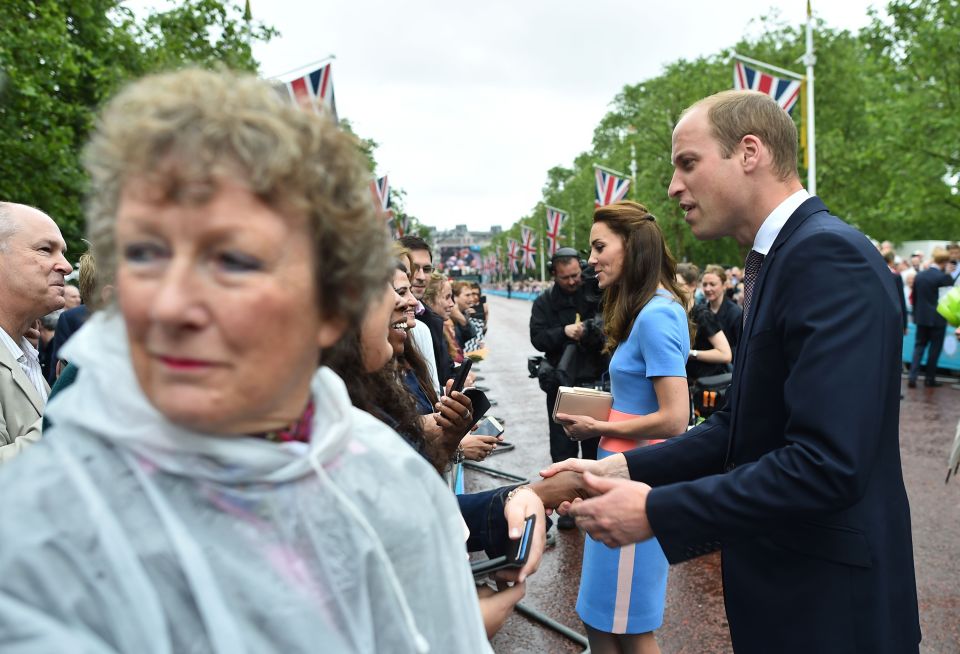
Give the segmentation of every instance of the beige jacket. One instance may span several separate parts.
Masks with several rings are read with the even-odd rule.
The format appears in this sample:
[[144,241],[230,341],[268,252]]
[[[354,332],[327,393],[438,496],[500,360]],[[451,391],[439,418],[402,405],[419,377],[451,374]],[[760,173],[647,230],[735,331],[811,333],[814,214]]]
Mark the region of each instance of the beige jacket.
[[9,350],[0,343],[0,464],[14,457],[27,447],[40,439],[44,402]]

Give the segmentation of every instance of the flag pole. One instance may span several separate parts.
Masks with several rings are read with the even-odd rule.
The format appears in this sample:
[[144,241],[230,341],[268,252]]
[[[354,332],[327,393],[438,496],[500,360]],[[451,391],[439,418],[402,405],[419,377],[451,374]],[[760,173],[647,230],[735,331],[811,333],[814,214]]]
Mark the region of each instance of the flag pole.
[[625,173],[621,172],[608,167],[604,166],[594,163],[593,166],[606,172],[611,173],[619,177],[624,178],[630,177]]
[[540,278],[541,282],[546,281],[545,270],[545,243],[546,239],[542,237],[540,239]]
[[281,78],[306,70],[315,70],[319,65],[328,61],[332,61],[336,59],[336,54],[330,54],[322,58],[292,69],[280,74],[270,76],[266,79],[274,79],[278,80]]
[[774,65],[733,52],[731,57],[735,60],[739,60],[757,67],[764,68],[773,72],[790,77],[797,80],[803,80],[804,76],[789,70],[775,66]]
[[806,46],[806,52],[804,58],[804,63],[806,67],[807,139],[809,161],[807,170],[808,174],[807,186],[810,193],[816,196],[816,158],[814,100],[814,68],[816,61],[813,48],[813,25],[811,5],[810,0],[807,0]]

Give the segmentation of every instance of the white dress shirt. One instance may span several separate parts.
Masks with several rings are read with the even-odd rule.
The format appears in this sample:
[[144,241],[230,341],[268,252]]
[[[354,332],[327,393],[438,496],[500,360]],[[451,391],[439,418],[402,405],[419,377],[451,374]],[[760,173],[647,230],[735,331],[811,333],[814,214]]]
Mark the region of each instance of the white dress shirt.
[[38,351],[25,337],[21,337],[19,345],[4,329],[0,328],[0,340],[18,362],[24,373],[36,389],[45,404],[48,393],[38,356]]
[[757,233],[752,249],[766,256],[769,252],[779,233],[789,218],[804,201],[811,197],[806,189],[800,189],[780,203],[765,219]]

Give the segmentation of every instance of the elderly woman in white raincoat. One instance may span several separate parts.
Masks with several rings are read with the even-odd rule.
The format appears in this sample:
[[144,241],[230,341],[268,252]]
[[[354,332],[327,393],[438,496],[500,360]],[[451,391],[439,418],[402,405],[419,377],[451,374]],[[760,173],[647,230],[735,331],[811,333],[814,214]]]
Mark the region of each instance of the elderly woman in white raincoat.
[[97,315],[73,338],[64,354],[80,368],[77,381],[52,400],[47,411],[54,426],[27,455],[0,470],[4,501],[0,531],[0,651],[9,652],[453,652],[489,652],[464,549],[464,532],[455,501],[436,473],[388,427],[352,406],[339,377],[317,365],[319,352],[361,315],[392,273],[384,225],[374,212],[357,143],[326,120],[283,103],[268,86],[248,76],[191,70],[144,79],[124,91],[107,106],[86,155],[93,186],[88,225],[99,263],[116,282],[116,304]]

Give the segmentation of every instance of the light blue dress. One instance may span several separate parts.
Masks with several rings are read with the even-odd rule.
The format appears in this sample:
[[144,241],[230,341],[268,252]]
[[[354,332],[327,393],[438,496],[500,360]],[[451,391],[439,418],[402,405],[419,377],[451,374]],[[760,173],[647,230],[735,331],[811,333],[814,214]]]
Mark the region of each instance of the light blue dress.
[[[585,541],[580,589],[576,609],[584,623],[599,631],[620,634],[637,634],[653,631],[662,625],[667,577],[668,563],[656,539],[620,548],[610,548],[588,536]],[[616,414],[644,415],[657,411],[658,403],[651,378],[665,376],[686,377],[685,366],[690,346],[687,316],[682,306],[662,289],[640,312],[627,339],[619,345],[611,359],[610,372],[613,407],[611,418]],[[622,439],[604,437],[600,442],[598,459],[644,443],[639,441],[627,443]]]

